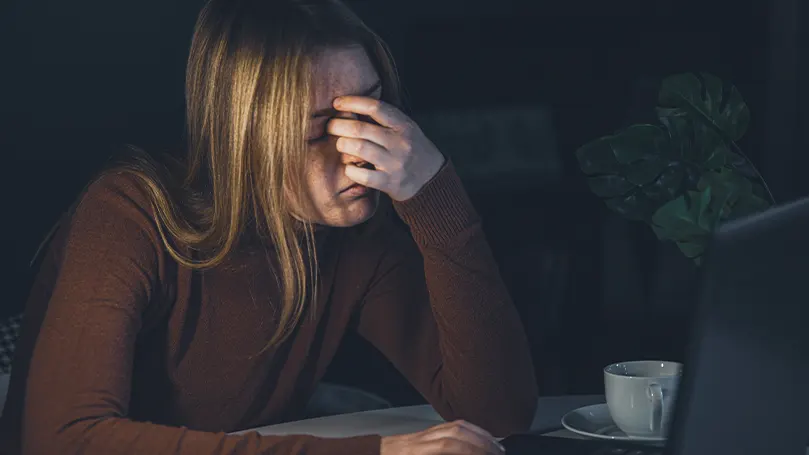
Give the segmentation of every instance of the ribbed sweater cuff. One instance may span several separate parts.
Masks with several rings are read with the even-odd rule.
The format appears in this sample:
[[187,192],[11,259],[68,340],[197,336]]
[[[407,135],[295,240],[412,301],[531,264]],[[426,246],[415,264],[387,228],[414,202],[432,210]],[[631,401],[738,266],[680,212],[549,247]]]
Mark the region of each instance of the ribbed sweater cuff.
[[453,239],[466,228],[480,220],[474,208],[452,163],[448,159],[440,171],[414,196],[406,201],[394,202],[394,208],[402,219],[410,228],[415,241],[422,246],[442,246]]

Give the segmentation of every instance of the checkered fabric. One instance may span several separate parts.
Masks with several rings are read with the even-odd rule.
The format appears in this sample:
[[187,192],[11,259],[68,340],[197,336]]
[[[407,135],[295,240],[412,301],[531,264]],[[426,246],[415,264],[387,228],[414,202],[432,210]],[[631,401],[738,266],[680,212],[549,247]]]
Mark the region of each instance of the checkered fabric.
[[11,366],[14,352],[17,341],[19,335],[21,322],[23,317],[21,313],[0,322],[0,373],[8,375],[11,371]]

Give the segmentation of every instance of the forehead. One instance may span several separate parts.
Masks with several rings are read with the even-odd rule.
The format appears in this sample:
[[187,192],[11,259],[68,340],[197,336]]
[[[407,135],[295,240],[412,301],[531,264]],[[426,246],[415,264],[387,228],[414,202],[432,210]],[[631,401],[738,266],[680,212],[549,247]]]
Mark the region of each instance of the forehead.
[[358,45],[344,48],[326,49],[317,56],[314,61],[314,105],[316,109],[330,106],[334,98],[345,95],[355,95],[366,89],[380,78],[364,49]]

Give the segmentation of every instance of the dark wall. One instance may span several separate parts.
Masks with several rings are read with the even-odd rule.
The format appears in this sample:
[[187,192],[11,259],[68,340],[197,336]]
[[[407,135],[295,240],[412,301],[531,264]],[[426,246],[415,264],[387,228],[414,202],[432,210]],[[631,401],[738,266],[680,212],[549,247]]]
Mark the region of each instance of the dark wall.
[[[691,283],[691,267],[667,246],[658,244],[647,228],[611,218],[585,188],[571,153],[578,145],[620,127],[653,104],[654,82],[667,73],[704,69],[737,84],[754,112],[752,127],[742,145],[756,160],[763,137],[762,122],[756,121],[765,104],[767,1],[650,0],[538,2],[534,0],[464,1],[389,1],[381,2],[350,1],[390,45],[398,61],[413,113],[439,109],[548,104],[552,107],[563,171],[556,179],[513,188],[506,184],[493,191],[467,182],[487,223],[487,231],[530,335],[544,393],[595,392],[600,388],[599,368],[604,361],[643,356],[678,357],[684,342],[681,316],[669,317],[670,325],[628,335],[624,329],[648,318],[685,314],[678,308],[685,298],[660,282]],[[0,50],[7,63],[3,65],[2,142],[5,161],[0,187],[12,240],[6,252],[12,271],[5,284],[4,315],[18,311],[27,291],[27,263],[40,238],[117,143],[132,142],[149,148],[178,142],[182,138],[183,72],[191,30],[201,1],[140,0],[136,2],[13,0]],[[375,355],[357,340],[349,340],[330,378],[376,389],[400,404],[417,400],[412,391],[388,369],[370,376],[352,367]]]

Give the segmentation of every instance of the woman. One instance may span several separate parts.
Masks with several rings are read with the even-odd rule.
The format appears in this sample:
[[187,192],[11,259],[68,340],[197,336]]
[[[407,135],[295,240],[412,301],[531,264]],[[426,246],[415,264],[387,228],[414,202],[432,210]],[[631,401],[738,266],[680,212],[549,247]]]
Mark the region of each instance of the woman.
[[[202,10],[195,29],[187,71],[188,158],[185,165],[164,166],[138,153],[107,171],[90,184],[52,242],[30,297],[2,427],[9,452],[26,454],[145,455],[172,454],[381,454],[385,455],[496,454],[502,451],[494,437],[528,429],[536,406],[536,385],[523,328],[498,273],[476,215],[451,164],[398,107],[396,72],[382,42],[338,0],[211,0]],[[407,436],[328,439],[306,436],[226,435],[234,431],[297,418],[332,358],[344,332],[354,330],[378,348],[450,423]]]

